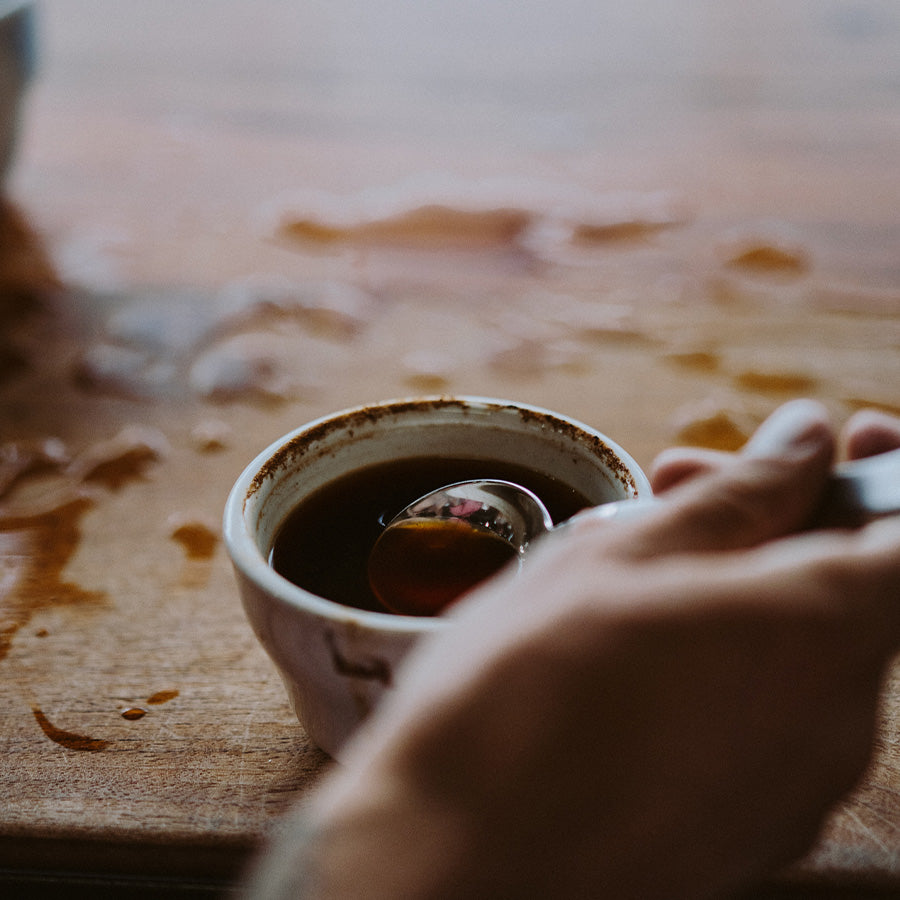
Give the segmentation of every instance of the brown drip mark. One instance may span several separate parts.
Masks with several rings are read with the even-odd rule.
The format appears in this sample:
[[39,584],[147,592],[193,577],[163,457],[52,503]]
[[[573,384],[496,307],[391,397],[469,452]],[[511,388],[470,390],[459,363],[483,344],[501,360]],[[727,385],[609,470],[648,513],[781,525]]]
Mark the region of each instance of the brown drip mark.
[[612,222],[606,224],[579,224],[574,231],[574,239],[578,242],[589,244],[608,242],[616,242],[637,241],[649,238],[666,229],[672,228],[677,223],[671,222],[660,222],[636,220]]
[[118,490],[128,482],[143,479],[146,468],[158,459],[158,454],[151,449],[140,447],[135,447],[124,452],[117,457],[100,461],[85,473],[84,482],[100,484],[114,491]]
[[439,201],[410,206],[395,215],[384,218],[360,217],[356,222],[338,223],[315,216],[295,216],[281,224],[280,233],[289,239],[326,244],[344,242],[374,246],[483,248],[507,245],[517,240],[527,228],[535,216],[528,210],[499,206],[494,209],[474,210],[448,205]]
[[13,637],[20,628],[20,623],[14,622],[4,622],[0,627],[0,660],[5,656]]
[[741,389],[765,393],[794,393],[798,394],[814,392],[818,385],[816,379],[801,373],[771,373],[748,370],[735,376],[735,382]]
[[144,479],[146,469],[163,458],[168,452],[168,444],[161,432],[154,428],[138,425],[129,425],[112,438],[95,444],[77,458],[68,468],[67,473],[84,483],[101,485],[116,492],[127,483]]
[[727,260],[727,265],[733,268],[758,272],[778,272],[794,274],[804,273],[809,268],[809,262],[805,254],[802,250],[778,246],[766,243],[761,243],[748,246],[738,251]]
[[338,647],[335,633],[328,631],[325,635],[334,668],[339,674],[353,678],[378,681],[386,686],[390,686],[392,682],[392,674],[390,666],[384,659],[373,658],[364,663],[349,660]]
[[671,353],[666,356],[667,360],[677,365],[690,369],[699,371],[712,372],[717,371],[720,365],[720,360],[718,355],[712,352],[706,351],[687,351]]
[[93,504],[89,498],[79,497],[53,510],[34,516],[12,516],[0,519],[0,547],[9,547],[7,555],[17,567],[8,593],[0,598],[0,610],[6,623],[0,632],[0,661],[8,654],[15,633],[27,624],[36,612],[58,606],[104,602],[105,596],[102,592],[85,590],[74,584],[62,580],[62,573],[80,542],[79,520]]
[[168,702],[178,697],[180,691],[172,689],[158,691],[149,696],[146,701],[148,704],[155,705],[160,705]]
[[32,711],[37,722],[46,736],[51,740],[67,749],[94,752],[103,750],[110,745],[110,741],[92,738],[87,736],[71,732],[58,728],[51,723],[40,708],[32,705]]
[[188,559],[207,560],[213,556],[218,542],[218,535],[208,526],[201,522],[191,522],[180,523],[171,533],[171,537],[179,543],[184,549]]
[[711,449],[727,451],[734,451],[740,449],[746,442],[749,436],[724,412],[718,412],[708,417],[699,419],[689,423],[680,430],[677,436],[678,441],[692,446],[699,446]]
[[[169,689],[155,692],[145,699],[145,703],[149,705],[161,705],[175,699],[179,694],[179,690]],[[121,716],[127,720],[135,721],[147,716],[148,710],[140,706],[132,706],[121,711]]]

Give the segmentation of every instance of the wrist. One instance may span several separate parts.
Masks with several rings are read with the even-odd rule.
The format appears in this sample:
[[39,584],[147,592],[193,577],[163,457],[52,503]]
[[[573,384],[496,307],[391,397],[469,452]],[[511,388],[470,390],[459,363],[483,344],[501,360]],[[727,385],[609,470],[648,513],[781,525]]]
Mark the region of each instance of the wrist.
[[301,895],[316,900],[343,900],[438,896],[449,892],[458,872],[465,868],[474,823],[467,821],[465,811],[453,809],[431,797],[422,796],[415,788],[413,779],[372,766],[356,772],[337,770],[313,802],[306,817],[307,845],[303,868],[308,892]]

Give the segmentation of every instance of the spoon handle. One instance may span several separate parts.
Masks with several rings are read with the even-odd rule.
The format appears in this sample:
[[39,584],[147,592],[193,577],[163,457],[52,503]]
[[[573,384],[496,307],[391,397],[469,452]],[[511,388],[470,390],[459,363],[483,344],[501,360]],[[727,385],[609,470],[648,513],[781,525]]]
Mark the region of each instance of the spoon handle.
[[852,524],[900,513],[900,448],[886,453],[836,465],[829,483],[820,513],[828,523],[848,521]]
[[[813,519],[814,527],[858,526],[868,521],[900,513],[900,449],[878,455],[839,464],[832,471],[821,506]],[[623,521],[640,516],[656,506],[658,502],[655,498],[640,498],[636,500],[619,501],[602,505],[578,515]]]

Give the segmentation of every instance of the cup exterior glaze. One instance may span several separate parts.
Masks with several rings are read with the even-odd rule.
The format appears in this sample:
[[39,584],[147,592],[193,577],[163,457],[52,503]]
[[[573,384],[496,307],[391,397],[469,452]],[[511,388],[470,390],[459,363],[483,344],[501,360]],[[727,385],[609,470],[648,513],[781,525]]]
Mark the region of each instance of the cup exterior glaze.
[[269,446],[241,474],[228,497],[224,517],[224,540],[235,570],[243,606],[255,634],[272,659],[284,683],[294,711],[313,742],[332,756],[393,683],[399,664],[419,637],[450,625],[447,619],[405,616],[354,609],[314,595],[279,575],[267,562],[274,537],[289,513],[312,492],[349,472],[383,461],[428,456],[476,457],[516,462],[563,480],[596,504],[651,494],[647,478],[625,450],[591,427],[544,409],[520,403],[476,397],[443,397],[391,401],[347,410],[308,423]]

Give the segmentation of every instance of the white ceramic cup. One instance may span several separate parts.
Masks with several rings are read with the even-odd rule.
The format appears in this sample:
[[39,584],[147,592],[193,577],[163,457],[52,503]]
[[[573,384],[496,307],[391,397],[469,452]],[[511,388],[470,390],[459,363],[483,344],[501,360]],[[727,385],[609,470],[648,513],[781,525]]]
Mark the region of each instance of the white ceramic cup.
[[444,617],[417,617],[359,610],[316,596],[279,575],[267,562],[275,536],[288,514],[312,492],[350,472],[372,464],[398,459],[442,456],[492,459],[517,463],[560,479],[596,504],[651,495],[648,480],[637,464],[623,449],[595,429],[558,414],[526,404],[475,397],[446,397],[393,401],[347,410],[308,423],[269,446],[240,474],[229,496],[224,515],[224,541],[233,563],[245,612],[258,639],[271,657],[285,685],[294,711],[314,743],[333,756],[393,682],[399,663],[420,636],[451,625]]

